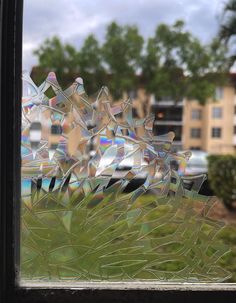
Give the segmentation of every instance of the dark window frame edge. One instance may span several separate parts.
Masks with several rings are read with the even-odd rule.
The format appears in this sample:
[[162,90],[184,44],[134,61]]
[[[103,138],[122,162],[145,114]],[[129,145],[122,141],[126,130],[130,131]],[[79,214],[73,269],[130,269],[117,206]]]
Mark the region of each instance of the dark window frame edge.
[[1,302],[66,302],[123,302],[131,302],[130,300],[143,303],[148,302],[182,302],[189,299],[192,303],[203,301],[219,303],[227,300],[227,303],[235,302],[236,294],[236,284],[196,284],[186,283],[182,284],[138,282],[120,282],[115,286],[108,282],[101,282],[97,283],[91,282],[75,287],[59,284],[31,285],[24,284],[20,285],[19,278],[20,209],[20,137],[21,111],[20,102],[21,94],[22,42],[23,0],[0,0],[1,22],[0,38],[1,42],[0,78],[1,82],[0,87],[0,142],[1,146],[0,159],[1,178],[0,191],[1,196],[0,210],[1,214],[0,231],[1,244],[0,249]]

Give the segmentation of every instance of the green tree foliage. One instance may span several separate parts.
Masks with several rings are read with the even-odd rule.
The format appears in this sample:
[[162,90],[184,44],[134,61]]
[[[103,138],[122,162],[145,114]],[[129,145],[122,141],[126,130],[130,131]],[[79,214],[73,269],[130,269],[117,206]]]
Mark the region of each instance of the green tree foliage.
[[47,71],[52,70],[56,72],[59,80],[63,85],[68,85],[72,79],[78,75],[85,79],[85,86],[89,94],[93,93],[103,85],[108,85],[115,99],[122,97],[123,92],[129,92],[138,87],[140,78],[137,74],[142,74],[145,87],[149,93],[154,93],[157,99],[170,98],[177,102],[184,97],[197,100],[201,103],[205,103],[208,97],[214,97],[215,85],[222,85],[229,68],[229,60],[225,55],[227,51],[227,46],[218,39],[214,39],[210,44],[204,45],[188,31],[184,27],[184,22],[180,20],[171,25],[161,24],[157,27],[154,36],[149,38],[144,49],[144,40],[136,26],[121,26],[114,22],[108,26],[104,42],[101,46],[93,35],[88,35],[79,51],[69,44],[64,44],[56,37],[47,40],[33,53],[39,58],[39,73],[36,77],[42,80],[42,70]]
[[[169,26],[165,24],[161,24],[156,28],[155,36],[149,39],[147,45],[147,49],[145,57],[144,55],[143,73],[147,84],[147,88],[150,93],[154,93],[157,99],[161,99],[166,97],[170,97],[176,100],[180,99],[183,95],[181,88],[177,83],[183,79],[184,81],[184,76],[178,56],[178,47],[176,37],[177,39],[179,29],[179,25],[174,26],[173,31]],[[181,38],[186,39],[183,35]]]
[[[232,41],[235,47],[236,43],[235,41],[236,33],[236,0],[228,0],[228,2],[226,3],[224,8],[222,22],[219,34],[219,37],[228,44]],[[235,49],[231,57],[231,63],[233,64],[236,59],[236,52]]]
[[228,41],[231,37],[236,35],[236,0],[229,0],[225,5],[223,13],[223,21],[221,25],[220,33],[220,37]]
[[89,35],[84,42],[84,43],[78,54],[79,73],[85,80],[86,78],[85,85],[86,91],[90,94],[95,92],[100,89],[103,84],[104,86],[105,78],[105,74],[106,74],[104,69],[103,64],[102,52],[98,42],[93,35]]
[[[39,66],[46,71],[54,71],[57,75],[57,77],[62,85],[67,85],[68,79],[69,78],[64,75],[68,74],[78,74],[78,66],[77,51],[72,45],[68,44],[63,44],[58,37],[53,37],[53,38],[45,40],[38,49],[35,50],[34,53],[38,58],[39,62]],[[37,77],[40,78],[43,76],[39,74]],[[45,74],[44,77],[45,79]]]
[[217,197],[221,198],[225,206],[230,210],[236,210],[236,156],[232,155],[212,155],[208,157],[208,170],[210,185],[214,192]]
[[148,92],[156,94],[156,99],[171,98],[177,102],[184,97],[192,99],[196,99],[201,103],[205,103],[207,98],[213,96],[215,89],[215,85],[223,81],[222,75],[229,67],[227,59],[225,56],[226,47],[220,44],[219,40],[214,39],[210,45],[203,46],[200,41],[189,32],[184,29],[184,22],[180,20],[169,26],[161,23],[157,28],[154,37],[149,38],[147,46],[147,51],[143,61],[143,72],[147,85]]
[[120,26],[114,22],[108,26],[106,36],[106,40],[102,48],[104,60],[107,66],[107,70],[111,77],[109,88],[115,97],[120,97],[124,91],[128,91],[132,89],[136,86],[137,82],[137,78],[136,74],[140,66],[141,62],[141,54],[143,46],[144,41],[142,37],[139,33],[137,27],[133,26]]

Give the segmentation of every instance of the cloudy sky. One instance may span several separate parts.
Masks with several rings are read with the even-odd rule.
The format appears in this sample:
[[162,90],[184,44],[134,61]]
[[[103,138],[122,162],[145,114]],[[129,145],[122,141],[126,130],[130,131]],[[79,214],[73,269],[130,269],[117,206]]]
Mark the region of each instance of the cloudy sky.
[[90,33],[94,33],[101,42],[104,37],[106,25],[114,20],[121,24],[137,24],[141,33],[146,37],[152,36],[156,27],[160,22],[172,23],[177,19],[183,19],[188,29],[205,42],[208,42],[217,32],[220,20],[222,8],[226,0],[25,0],[24,15],[23,56],[23,68],[29,70],[37,63],[37,59],[33,56],[32,52],[45,38],[57,35],[64,41],[71,43],[78,47],[81,45],[85,37]]

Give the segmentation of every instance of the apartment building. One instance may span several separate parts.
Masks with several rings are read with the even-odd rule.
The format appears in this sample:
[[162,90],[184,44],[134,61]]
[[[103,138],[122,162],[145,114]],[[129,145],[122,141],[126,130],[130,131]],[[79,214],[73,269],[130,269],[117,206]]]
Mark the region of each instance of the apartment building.
[[143,117],[148,113],[152,113],[155,115],[154,130],[154,135],[161,135],[171,131],[175,131],[175,137],[173,147],[174,151],[190,149],[191,150],[202,150],[212,154],[231,154],[236,152],[236,74],[231,74],[227,85],[223,87],[217,87],[215,93],[215,98],[211,100],[209,99],[205,105],[201,105],[195,100],[185,100],[176,102],[168,98],[161,100],[156,100],[153,95],[147,98],[144,88],[140,90],[135,94],[133,104],[135,113],[134,117]]
[[[133,118],[144,118],[148,113],[153,113],[155,117],[153,132],[155,136],[165,134],[172,130],[175,134],[173,146],[173,151],[186,150],[202,150],[212,154],[227,154],[236,152],[236,92],[234,84],[230,84],[223,87],[217,87],[214,100],[209,100],[205,105],[201,105],[195,100],[185,100],[176,102],[168,98],[161,100],[156,100],[153,95],[148,96],[143,87],[130,94],[133,100]],[[139,128],[139,135],[142,135],[142,128]],[[122,114],[120,118],[122,121]]]
[[[154,95],[147,95],[144,87],[140,87],[136,90],[129,92],[129,96],[133,99],[133,118],[143,118],[150,113],[153,113],[155,117],[154,127],[153,131],[155,136],[164,134],[172,130],[175,134],[173,146],[174,151],[190,149],[202,150],[210,153],[219,154],[236,153],[236,74],[230,74],[228,84],[223,87],[217,87],[214,100],[209,100],[205,105],[201,105],[195,100],[188,100],[186,99],[176,102],[167,97],[157,101]],[[37,67],[31,73],[43,73]],[[142,136],[143,128],[138,128],[138,135]],[[127,98],[127,94],[124,93],[123,100]],[[118,104],[122,100],[114,102]],[[122,113],[119,118],[122,120]],[[93,148],[93,143],[90,147]]]
[[165,98],[161,100],[156,100],[153,94],[150,98],[150,112],[154,113],[155,118],[153,131],[155,136],[162,135],[172,131],[175,133],[175,136],[173,144],[173,151],[182,150],[183,144],[182,146],[183,124],[183,101],[181,100],[177,102],[174,101],[169,98]]
[[[183,101],[175,102],[169,98],[166,98],[162,100],[156,100],[154,95],[148,95],[144,88],[140,88],[136,91],[129,92],[129,95],[132,99],[133,113],[133,118],[143,118],[150,114],[150,113],[154,114],[155,118],[153,130],[154,136],[162,135],[172,131],[175,133],[175,137],[174,142],[172,146],[174,151],[182,150],[183,146],[182,145],[183,121]],[[139,127],[136,131],[139,136],[142,136],[144,133],[144,129]],[[125,93],[122,99],[124,100],[128,97]],[[122,114],[120,114],[118,120],[122,121]],[[118,105],[122,100],[114,102]]]
[[215,100],[210,100],[204,105],[200,105],[196,100],[184,100],[183,113],[183,124],[182,141],[184,149],[194,149],[203,150],[211,154],[231,154],[236,152],[236,94],[235,87],[233,84],[222,87],[218,87],[216,90]]

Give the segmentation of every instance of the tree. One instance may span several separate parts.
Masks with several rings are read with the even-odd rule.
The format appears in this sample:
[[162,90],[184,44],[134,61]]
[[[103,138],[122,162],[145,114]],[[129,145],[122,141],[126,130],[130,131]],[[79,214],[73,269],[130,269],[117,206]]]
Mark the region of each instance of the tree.
[[[236,44],[236,40],[234,39],[236,36],[236,0],[229,0],[225,5],[223,12],[223,16],[222,23],[220,28],[219,35],[220,39],[224,41],[226,44],[230,44],[232,41],[235,46]],[[231,63],[233,64],[236,59],[236,52],[235,49],[231,57]]]
[[[78,73],[78,57],[76,49],[72,45],[68,44],[63,44],[58,37],[55,36],[50,39],[46,39],[39,48],[34,51],[34,53],[38,58],[39,62],[39,66],[48,72],[53,71],[55,72],[59,81],[63,85],[68,85],[68,78],[71,78],[65,76],[69,74],[74,74]],[[41,80],[42,75],[39,72],[38,76],[38,80]],[[45,74],[44,77],[45,79]]]
[[177,102],[184,97],[192,99],[197,99],[201,104],[205,103],[208,98],[213,96],[216,84],[224,79],[218,75],[228,70],[228,63],[225,57],[225,46],[220,45],[219,41],[215,40],[209,45],[203,46],[198,39],[193,36],[190,32],[184,30],[184,21],[178,20],[171,26],[164,24],[160,24],[157,28],[154,37],[148,39],[146,54],[143,60],[143,73],[146,83],[147,89],[150,93],[154,93],[157,99],[170,98]]
[[223,13],[223,21],[221,25],[220,32],[220,37],[225,40],[228,41],[231,37],[236,35],[236,0],[229,0],[225,5]]
[[137,73],[141,65],[141,58],[143,43],[144,41],[138,30],[136,26],[120,26],[114,22],[113,22],[108,26],[106,36],[106,40],[103,46],[103,56],[105,63],[107,67],[107,70],[111,77],[109,86],[114,97],[117,98],[121,97],[123,92],[128,92],[136,86],[137,82]]
[[[124,92],[129,93],[132,89],[137,89],[139,80],[138,73],[142,74],[145,87],[149,93],[154,93],[157,99],[170,98],[177,102],[184,97],[197,100],[201,103],[205,103],[208,97],[213,97],[216,85],[222,85],[226,78],[224,73],[228,72],[230,60],[226,56],[227,46],[218,39],[214,39],[210,44],[204,45],[189,32],[185,30],[183,21],[179,20],[172,25],[160,24],[157,28],[154,36],[148,39],[145,50],[143,50],[144,38],[140,35],[136,26],[121,26],[113,21],[108,27],[104,44],[100,46],[94,35],[88,35],[79,51],[69,44],[63,44],[57,36],[47,40],[34,52],[39,60],[37,79],[41,82],[45,76],[45,72],[52,70],[56,72],[59,82],[65,86],[69,85],[72,79],[79,75],[85,79],[85,87],[89,94],[93,93],[99,89],[102,85],[107,84],[111,90],[112,95],[116,99],[120,98]],[[42,70],[45,70],[42,78]]]
[[165,24],[161,24],[157,27],[156,31],[155,36],[149,39],[147,45],[146,54],[143,60],[143,73],[147,89],[150,93],[154,93],[157,99],[161,99],[166,97],[170,97],[177,101],[181,99],[183,95],[182,87],[179,84],[180,81],[185,81],[179,55],[178,37],[183,42],[188,38],[183,35],[180,36],[179,32],[182,26],[182,23],[178,23],[174,25],[173,29],[169,28],[169,26]]
[[106,76],[105,70],[103,64],[102,52],[98,42],[93,35],[89,35],[84,42],[84,43],[78,54],[79,69],[79,73],[82,78],[86,79],[85,84],[86,91],[90,94],[95,92],[100,89],[103,84],[104,86],[105,78],[105,74]]

